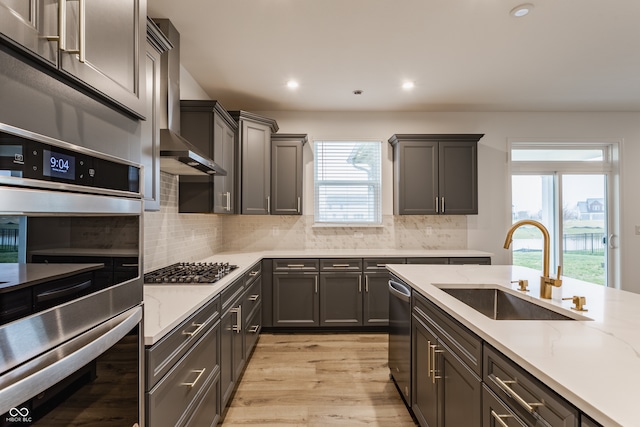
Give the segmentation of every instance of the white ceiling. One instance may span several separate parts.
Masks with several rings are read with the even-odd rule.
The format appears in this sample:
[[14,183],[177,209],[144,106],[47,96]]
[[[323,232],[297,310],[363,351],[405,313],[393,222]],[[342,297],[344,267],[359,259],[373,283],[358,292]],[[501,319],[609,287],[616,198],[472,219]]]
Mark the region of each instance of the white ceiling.
[[[217,99],[228,109],[254,110],[385,111],[640,111],[640,0],[527,0],[534,4],[533,12],[522,18],[514,18],[508,12],[523,1],[506,0],[148,0],[148,16],[170,19],[181,35],[181,62],[212,99]],[[414,80],[415,88],[409,92],[400,88],[404,80]],[[296,90],[287,89],[286,83],[291,77],[301,84]],[[363,95],[353,95],[353,90],[363,90]]]

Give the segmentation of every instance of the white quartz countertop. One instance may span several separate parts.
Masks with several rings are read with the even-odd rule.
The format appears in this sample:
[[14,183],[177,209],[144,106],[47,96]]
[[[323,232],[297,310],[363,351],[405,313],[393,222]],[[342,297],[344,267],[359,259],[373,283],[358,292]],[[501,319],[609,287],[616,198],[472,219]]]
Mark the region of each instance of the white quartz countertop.
[[[389,269],[468,328],[583,411],[605,426],[638,426],[638,404],[640,397],[640,295],[583,282],[563,277],[562,287],[553,289],[553,300],[539,300],[539,271],[521,267],[507,266],[435,265],[390,265]],[[497,285],[511,289],[515,293],[546,307],[574,317],[579,313],[570,309],[572,301],[561,301],[560,297],[585,296],[587,311],[579,314],[592,320],[560,321],[494,320],[485,316],[441,290],[442,284],[446,287],[493,287]],[[515,290],[517,285],[510,282],[521,279],[528,279],[530,292],[524,293]]]
[[204,305],[208,301],[220,293],[236,279],[249,270],[256,262],[270,258],[308,258],[385,257],[490,257],[491,253],[472,250],[406,250],[384,249],[355,249],[325,250],[287,250],[252,252],[225,252],[200,260],[206,262],[228,262],[240,267],[213,285],[204,284],[196,285],[144,285],[144,325],[145,345],[149,346],[155,343]]

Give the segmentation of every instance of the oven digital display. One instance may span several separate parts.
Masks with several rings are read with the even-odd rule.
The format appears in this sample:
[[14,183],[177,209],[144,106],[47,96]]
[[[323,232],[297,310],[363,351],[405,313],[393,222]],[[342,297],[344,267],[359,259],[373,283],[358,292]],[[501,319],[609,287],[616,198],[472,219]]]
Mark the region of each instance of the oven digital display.
[[43,150],[43,175],[49,177],[66,179],[67,180],[75,180],[75,162],[76,160],[74,156],[47,150]]

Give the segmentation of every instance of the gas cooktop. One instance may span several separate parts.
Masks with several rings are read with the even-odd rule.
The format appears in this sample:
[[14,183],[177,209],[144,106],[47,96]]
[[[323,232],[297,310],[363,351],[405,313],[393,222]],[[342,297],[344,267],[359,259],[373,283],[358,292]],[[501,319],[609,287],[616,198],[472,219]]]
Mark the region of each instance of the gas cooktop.
[[214,283],[232,271],[239,267],[228,263],[213,262],[209,263],[200,262],[196,263],[188,263],[180,262],[144,274],[144,283],[151,284],[181,284],[198,283],[209,284]]

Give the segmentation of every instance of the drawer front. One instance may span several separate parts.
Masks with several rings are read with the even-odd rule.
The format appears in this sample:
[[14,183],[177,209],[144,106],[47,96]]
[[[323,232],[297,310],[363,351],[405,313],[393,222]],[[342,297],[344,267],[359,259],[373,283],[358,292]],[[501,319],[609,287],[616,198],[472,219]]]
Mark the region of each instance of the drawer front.
[[482,376],[482,340],[476,335],[433,304],[421,295],[413,291],[412,296],[413,312],[434,328],[437,334],[446,345],[480,377]]
[[183,424],[196,400],[206,389],[207,385],[220,373],[220,369],[217,356],[217,349],[219,341],[219,322],[204,334],[200,340],[180,359],[167,375],[147,394],[147,425],[157,427],[174,426]]
[[531,425],[537,425],[542,420],[552,427],[574,427],[578,425],[578,410],[571,405],[537,379],[532,376],[527,372],[489,345],[485,344],[484,355],[484,382],[510,409],[526,422]]
[[358,259],[320,259],[320,270],[323,271],[362,271],[362,259],[356,258]]
[[453,257],[449,259],[449,263],[455,265],[491,265],[491,257]]
[[246,323],[246,327],[244,336],[245,342],[245,349],[247,360],[251,353],[256,343],[262,327],[262,318],[261,305],[258,305],[256,310],[251,317]]
[[449,264],[449,257],[411,257],[406,259],[406,264]]
[[367,258],[363,260],[363,266],[365,271],[386,271],[385,264],[406,264],[406,258]]
[[203,398],[198,398],[194,405],[193,411],[184,424],[181,424],[180,427],[200,426],[205,427],[214,427],[217,425],[221,415],[219,394],[220,380],[220,372],[212,378],[206,386],[207,389],[202,397]]
[[512,411],[492,392],[483,384],[482,407],[482,427],[498,427],[505,425],[508,427],[528,427],[526,423],[521,419]]
[[244,318],[246,324],[247,319],[252,316],[257,307],[261,304],[262,298],[262,278],[258,277],[247,290],[244,296],[242,307],[243,314]]
[[319,259],[273,259],[273,272],[296,271],[319,271]]
[[262,273],[262,263],[260,262],[253,265],[245,275],[245,284],[247,287],[251,285]]
[[179,358],[183,356],[189,349],[220,317],[220,298],[216,297],[188,319],[183,322],[154,345],[145,350],[147,375],[146,376],[146,390],[149,390],[169,371]]
[[234,281],[234,282],[222,291],[221,302],[222,306],[221,309],[221,313],[224,314],[232,307],[237,305],[238,302],[241,298],[245,289],[246,289],[244,277]]

